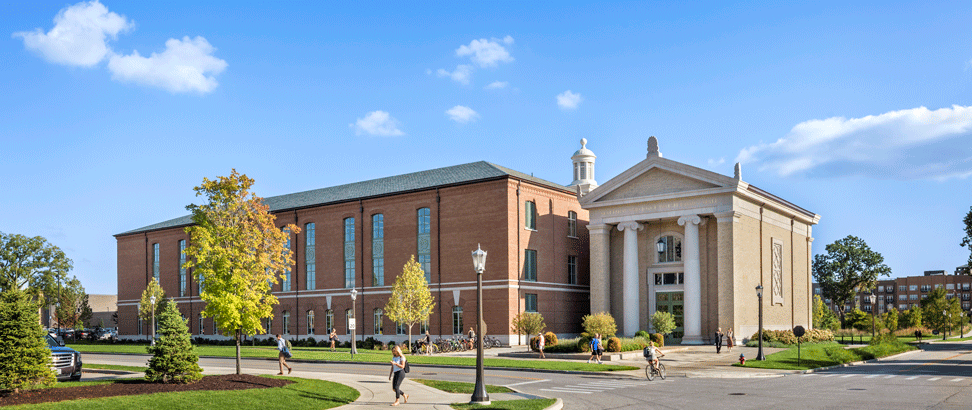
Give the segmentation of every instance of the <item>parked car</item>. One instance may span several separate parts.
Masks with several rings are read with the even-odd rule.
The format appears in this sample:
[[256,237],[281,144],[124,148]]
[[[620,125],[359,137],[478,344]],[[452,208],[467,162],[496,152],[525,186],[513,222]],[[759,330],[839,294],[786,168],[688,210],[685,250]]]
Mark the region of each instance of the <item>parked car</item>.
[[67,379],[77,381],[81,379],[82,373],[82,362],[80,353],[70,348],[64,346],[63,342],[59,342],[48,334],[46,337],[47,347],[51,350],[52,368],[55,372],[58,380]]

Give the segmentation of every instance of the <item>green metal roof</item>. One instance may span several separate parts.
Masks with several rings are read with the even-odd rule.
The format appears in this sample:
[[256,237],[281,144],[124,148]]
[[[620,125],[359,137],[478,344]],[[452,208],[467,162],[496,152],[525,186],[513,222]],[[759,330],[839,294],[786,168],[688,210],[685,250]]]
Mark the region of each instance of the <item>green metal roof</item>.
[[[558,184],[498,165],[483,161],[411,173],[307,191],[264,198],[264,203],[268,205],[271,212],[351,201],[429,189],[437,187],[470,183],[504,177],[513,177],[559,190],[572,191],[569,187]],[[117,234],[115,236],[120,236],[188,225],[192,223],[190,215],[181,217]]]

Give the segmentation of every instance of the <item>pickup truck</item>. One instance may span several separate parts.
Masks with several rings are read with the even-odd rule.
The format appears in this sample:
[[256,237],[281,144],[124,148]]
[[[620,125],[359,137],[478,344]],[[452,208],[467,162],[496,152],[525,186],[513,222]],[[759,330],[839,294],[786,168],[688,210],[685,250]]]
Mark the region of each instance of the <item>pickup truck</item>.
[[82,375],[82,362],[80,353],[70,348],[64,346],[62,342],[59,342],[48,334],[46,337],[47,347],[51,350],[52,368],[55,372],[58,380],[69,379],[75,381],[80,380]]

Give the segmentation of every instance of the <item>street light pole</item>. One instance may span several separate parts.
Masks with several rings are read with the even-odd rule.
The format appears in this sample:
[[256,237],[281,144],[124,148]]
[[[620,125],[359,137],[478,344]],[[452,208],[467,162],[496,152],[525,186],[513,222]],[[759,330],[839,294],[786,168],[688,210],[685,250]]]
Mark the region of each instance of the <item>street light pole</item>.
[[156,298],[154,295],[150,297],[150,301],[152,308],[152,339],[150,343],[151,347],[155,345],[155,312],[154,314]]
[[943,310],[943,328],[942,326],[943,341],[947,340],[946,339],[946,333],[945,323],[947,319],[946,318],[947,311],[945,310]]
[[482,275],[484,271],[487,252],[483,250],[477,244],[477,250],[472,252],[472,256],[474,264],[474,268],[477,273],[477,318],[476,331],[478,339],[476,342],[477,348],[476,373],[476,381],[473,393],[471,399],[471,403],[486,405],[491,403],[485,388],[483,357],[483,342],[484,338],[481,326],[483,322],[482,291]]
[[759,330],[758,351],[755,360],[765,361],[765,356],[763,350],[762,342],[763,336],[763,304],[762,300],[763,296],[763,287],[758,284],[756,288],[759,306]]
[[352,305],[351,309],[352,319],[350,325],[351,329],[351,351],[350,349],[351,358],[353,359],[355,354],[357,354],[356,345],[356,327],[355,302],[358,291],[353,287],[350,292],[351,297],[352,301]]
[[876,310],[876,295],[872,292],[869,298],[871,306],[872,326],[872,342],[875,337],[875,315],[877,314]]

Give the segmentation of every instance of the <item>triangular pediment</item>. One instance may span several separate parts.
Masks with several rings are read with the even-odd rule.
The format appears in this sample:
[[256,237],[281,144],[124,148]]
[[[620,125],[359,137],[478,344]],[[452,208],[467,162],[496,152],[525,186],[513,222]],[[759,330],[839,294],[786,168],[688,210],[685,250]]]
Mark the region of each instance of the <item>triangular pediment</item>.
[[659,157],[652,157],[631,168],[597,188],[581,199],[582,204],[607,203],[619,201],[626,202],[633,199],[642,198],[649,200],[677,196],[682,193],[691,195],[733,188],[739,181],[735,179],[705,170]]

